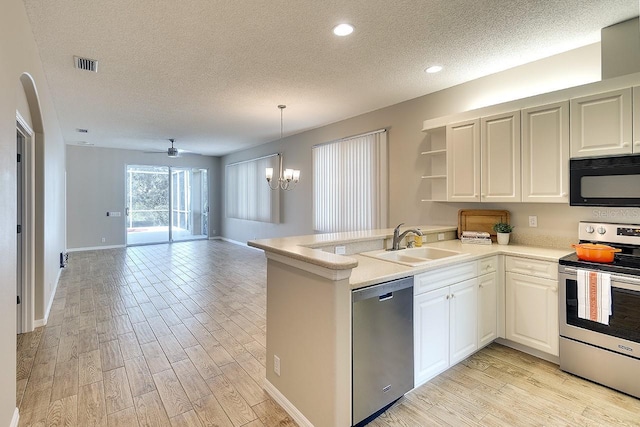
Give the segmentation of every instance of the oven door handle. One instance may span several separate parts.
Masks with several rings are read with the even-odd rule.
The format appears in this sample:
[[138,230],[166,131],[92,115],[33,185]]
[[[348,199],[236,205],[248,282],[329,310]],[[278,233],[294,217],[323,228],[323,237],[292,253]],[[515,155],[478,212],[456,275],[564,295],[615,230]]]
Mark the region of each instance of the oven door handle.
[[[640,279],[633,278],[625,276],[620,276],[611,274],[612,287],[616,287],[621,288],[632,290],[638,290],[635,288],[628,288],[624,286],[620,286],[620,283],[626,283],[640,285]],[[564,268],[565,272],[572,273],[577,273],[578,269],[567,267]],[[614,281],[617,282],[615,286],[613,283]]]

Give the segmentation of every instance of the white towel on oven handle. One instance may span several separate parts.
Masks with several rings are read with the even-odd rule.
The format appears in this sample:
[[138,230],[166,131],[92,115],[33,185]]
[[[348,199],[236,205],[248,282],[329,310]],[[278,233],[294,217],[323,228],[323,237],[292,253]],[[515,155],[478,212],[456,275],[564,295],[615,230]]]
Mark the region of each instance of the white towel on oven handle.
[[[611,277],[609,273],[594,272],[597,276],[597,292],[596,301],[591,301],[589,295],[589,276],[592,272],[587,270],[577,269],[577,286],[578,308],[578,317],[582,319],[591,320],[607,325],[609,324],[609,316],[612,315],[611,296]],[[592,303],[596,304],[598,309],[596,319],[591,319],[590,313]]]

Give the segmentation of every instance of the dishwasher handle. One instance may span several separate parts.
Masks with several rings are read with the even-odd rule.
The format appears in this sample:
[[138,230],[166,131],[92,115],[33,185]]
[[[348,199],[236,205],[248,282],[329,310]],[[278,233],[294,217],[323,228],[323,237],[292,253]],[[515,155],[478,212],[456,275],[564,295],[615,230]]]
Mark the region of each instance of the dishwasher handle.
[[393,298],[393,292],[389,292],[385,294],[378,297],[379,298],[379,302],[381,302],[389,300]]
[[413,287],[413,276],[402,278],[358,289],[352,291],[352,301],[353,303],[367,299],[374,298],[379,299],[380,302],[393,298],[393,293],[405,289]]

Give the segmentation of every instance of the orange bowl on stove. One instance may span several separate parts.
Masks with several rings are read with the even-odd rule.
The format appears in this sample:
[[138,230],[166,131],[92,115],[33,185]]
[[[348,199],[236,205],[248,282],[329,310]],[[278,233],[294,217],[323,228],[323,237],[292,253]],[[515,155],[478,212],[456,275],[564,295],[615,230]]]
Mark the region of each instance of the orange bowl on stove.
[[576,249],[576,253],[579,259],[587,261],[608,263],[613,262],[615,253],[621,252],[621,249],[615,248],[607,245],[588,243],[584,243],[582,244],[572,244],[572,247]]

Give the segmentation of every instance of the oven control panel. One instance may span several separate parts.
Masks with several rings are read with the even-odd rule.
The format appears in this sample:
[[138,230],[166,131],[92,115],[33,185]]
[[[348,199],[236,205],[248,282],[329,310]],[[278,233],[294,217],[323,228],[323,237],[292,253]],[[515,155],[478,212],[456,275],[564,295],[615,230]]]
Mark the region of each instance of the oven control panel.
[[629,236],[640,237],[640,227],[618,227],[617,232],[618,236]]
[[582,241],[588,241],[606,243],[618,243],[636,245],[640,245],[640,225],[634,224],[604,223],[586,222],[579,222],[579,239]]

